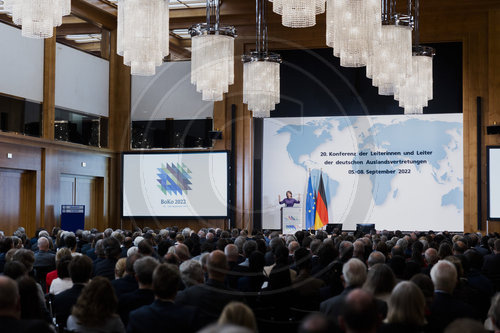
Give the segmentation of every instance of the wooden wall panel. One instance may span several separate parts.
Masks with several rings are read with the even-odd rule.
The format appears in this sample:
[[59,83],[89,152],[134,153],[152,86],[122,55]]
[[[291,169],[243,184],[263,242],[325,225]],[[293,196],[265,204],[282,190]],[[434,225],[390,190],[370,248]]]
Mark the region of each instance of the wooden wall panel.
[[21,195],[21,182],[22,172],[6,169],[0,169],[0,229],[7,235],[11,235],[20,225]]

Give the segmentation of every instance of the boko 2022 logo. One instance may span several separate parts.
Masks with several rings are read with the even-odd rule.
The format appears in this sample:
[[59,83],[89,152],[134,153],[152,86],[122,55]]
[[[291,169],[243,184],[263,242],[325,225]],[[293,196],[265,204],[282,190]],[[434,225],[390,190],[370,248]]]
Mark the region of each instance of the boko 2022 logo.
[[162,165],[162,167],[157,169],[160,172],[156,175],[160,178],[156,180],[159,182],[158,188],[166,195],[179,194],[186,194],[188,190],[192,190],[190,186],[192,184],[190,180],[191,178],[191,171],[184,163],[180,164],[170,163],[172,164],[167,163]]

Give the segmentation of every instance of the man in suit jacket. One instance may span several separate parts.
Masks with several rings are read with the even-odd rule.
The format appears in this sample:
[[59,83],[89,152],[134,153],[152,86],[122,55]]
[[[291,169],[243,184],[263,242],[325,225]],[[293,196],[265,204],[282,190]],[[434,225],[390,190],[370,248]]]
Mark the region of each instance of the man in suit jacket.
[[103,244],[105,255],[105,259],[95,263],[95,267],[94,276],[102,276],[107,278],[110,280],[115,280],[115,266],[117,261],[121,254],[121,250],[119,241],[113,237],[109,237],[103,240]]
[[131,254],[126,260],[125,273],[123,277],[115,280],[111,281],[112,286],[114,287],[115,293],[118,299],[124,294],[132,292],[138,289],[138,285],[137,281],[135,277],[134,264],[136,260],[142,257],[142,255],[138,253]]
[[73,283],[73,287],[58,294],[54,297],[53,310],[57,321],[59,325],[66,326],[66,321],[71,313],[73,305],[75,304],[83,289],[90,279],[92,272],[92,261],[86,256],[82,255],[73,257],[68,267],[69,273]]
[[9,332],[21,333],[36,332],[47,333],[52,332],[47,323],[40,320],[21,320],[21,308],[20,297],[18,287],[16,282],[7,276],[0,276],[0,330],[3,332]]
[[55,268],[55,254],[49,250],[49,243],[48,239],[44,237],[40,237],[38,240],[38,252],[35,253],[34,269],[42,267],[54,270]]
[[482,269],[483,274],[488,277],[495,287],[496,291],[500,291],[500,239],[496,239],[494,243],[493,253],[485,256]]
[[367,274],[367,269],[364,263],[360,260],[356,258],[350,258],[344,265],[342,269],[343,278],[345,287],[344,291],[340,294],[324,301],[320,305],[320,311],[330,317],[336,323],[345,303],[345,299],[351,290],[362,286],[366,280]]
[[470,318],[477,318],[476,311],[469,305],[457,299],[452,296],[453,291],[457,283],[457,272],[454,264],[445,260],[441,260],[432,267],[431,272],[431,278],[434,284],[434,299],[432,303],[430,311],[429,326],[434,332],[441,332],[445,329],[447,325],[454,321],[455,319],[467,317]]
[[206,316],[211,320],[216,320],[222,311],[226,304],[232,301],[242,301],[242,298],[233,291],[229,290],[225,285],[225,279],[228,266],[226,257],[222,251],[216,250],[209,254],[207,259],[208,281],[204,284],[196,285],[184,290],[177,295],[175,303],[181,306],[193,306],[198,308]]
[[153,274],[153,289],[155,297],[155,301],[149,305],[143,306],[129,314],[129,320],[127,328],[127,333],[148,333],[166,331],[174,333],[195,332],[201,327],[198,318],[196,309],[191,307],[176,305],[174,302],[180,282],[180,274],[178,268],[171,264],[162,264],[157,266]]
[[158,265],[158,261],[152,257],[148,256],[139,259],[135,261],[134,266],[135,276],[138,282],[139,288],[129,293],[123,294],[119,299],[118,312],[125,326],[128,324],[128,318],[130,312],[143,306],[153,303],[155,296],[152,289],[153,277],[153,272]]

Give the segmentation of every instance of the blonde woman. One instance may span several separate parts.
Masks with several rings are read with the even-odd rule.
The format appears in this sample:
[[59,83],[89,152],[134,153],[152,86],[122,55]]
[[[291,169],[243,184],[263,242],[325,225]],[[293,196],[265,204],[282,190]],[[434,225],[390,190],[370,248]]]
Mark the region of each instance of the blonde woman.
[[255,317],[253,311],[246,305],[240,302],[231,302],[225,306],[218,320],[218,324],[231,324],[244,327],[249,329],[253,331],[253,332],[257,332],[257,326]]
[[380,332],[386,333],[391,332],[398,332],[413,333],[426,332],[425,305],[426,305],[424,295],[418,286],[412,282],[404,281],[396,285],[389,299],[389,305],[388,314],[384,324],[381,328]]

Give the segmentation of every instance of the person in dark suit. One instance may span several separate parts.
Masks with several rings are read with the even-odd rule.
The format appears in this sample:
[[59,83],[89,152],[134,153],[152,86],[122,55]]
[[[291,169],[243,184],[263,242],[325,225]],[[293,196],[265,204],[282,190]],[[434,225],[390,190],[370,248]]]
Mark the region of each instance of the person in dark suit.
[[345,289],[342,293],[320,303],[320,311],[330,317],[335,322],[337,322],[338,317],[341,313],[346,298],[350,291],[356,288],[360,288],[366,280],[367,274],[367,269],[364,263],[360,259],[352,258],[343,265],[342,271]]
[[49,250],[49,243],[48,239],[44,237],[40,237],[38,240],[38,252],[35,253],[34,269],[42,267],[52,270],[56,269],[55,268],[55,254]]
[[21,308],[20,297],[18,287],[16,282],[7,276],[0,276],[0,331],[8,333],[21,333],[36,332],[47,333],[52,332],[48,324],[41,320],[21,320]]
[[105,255],[105,259],[96,263],[95,266],[94,276],[102,276],[107,278],[110,280],[115,280],[115,266],[117,261],[121,254],[121,250],[119,241],[113,237],[109,237],[103,240],[103,244]]
[[320,301],[320,288],[324,286],[324,281],[311,276],[312,264],[311,252],[305,248],[299,248],[294,252],[295,265],[298,269],[298,274],[293,283],[293,288],[297,294],[295,307],[298,308],[308,310],[317,311]]
[[153,274],[153,289],[155,296],[155,300],[152,304],[140,307],[129,314],[129,320],[127,328],[127,333],[145,333],[158,332],[166,330],[173,333],[196,332],[201,326],[198,317],[196,309],[188,306],[184,306],[174,303],[180,281],[180,274],[178,268],[171,264],[160,264],[156,268]]
[[141,307],[142,306],[151,304],[154,300],[154,293],[152,289],[153,277],[153,273],[158,264],[157,260],[149,256],[136,260],[134,264],[135,277],[137,280],[139,288],[129,293],[123,294],[118,301],[118,312],[125,326],[128,324],[128,318],[130,312]]
[[111,283],[115,291],[117,298],[120,299],[121,295],[132,292],[137,289],[138,289],[138,285],[137,281],[135,277],[134,267],[133,266],[136,260],[142,257],[142,254],[135,253],[131,255],[126,259],[125,273],[123,277],[115,280],[111,281]]
[[500,291],[500,239],[496,239],[494,243],[493,253],[484,257],[484,263],[483,261],[482,271],[485,276],[488,277],[495,287],[496,291]]
[[476,312],[471,306],[453,297],[452,295],[457,283],[457,271],[454,264],[445,260],[441,260],[432,267],[431,272],[431,278],[434,284],[434,299],[431,305],[429,321],[429,326],[433,332],[442,332],[448,324],[459,318],[477,318]]
[[218,318],[225,305],[232,301],[242,301],[242,298],[234,291],[229,290],[224,283],[228,266],[226,257],[222,251],[216,250],[209,254],[207,260],[208,279],[205,284],[196,285],[184,290],[177,295],[175,303],[180,306],[196,306],[206,316],[212,321]]
[[73,257],[68,267],[69,273],[73,283],[71,288],[60,293],[54,297],[53,306],[53,311],[57,322],[63,329],[66,325],[67,318],[70,316],[73,305],[76,304],[77,300],[86,284],[87,284],[92,274],[92,261],[86,256],[82,255]]

